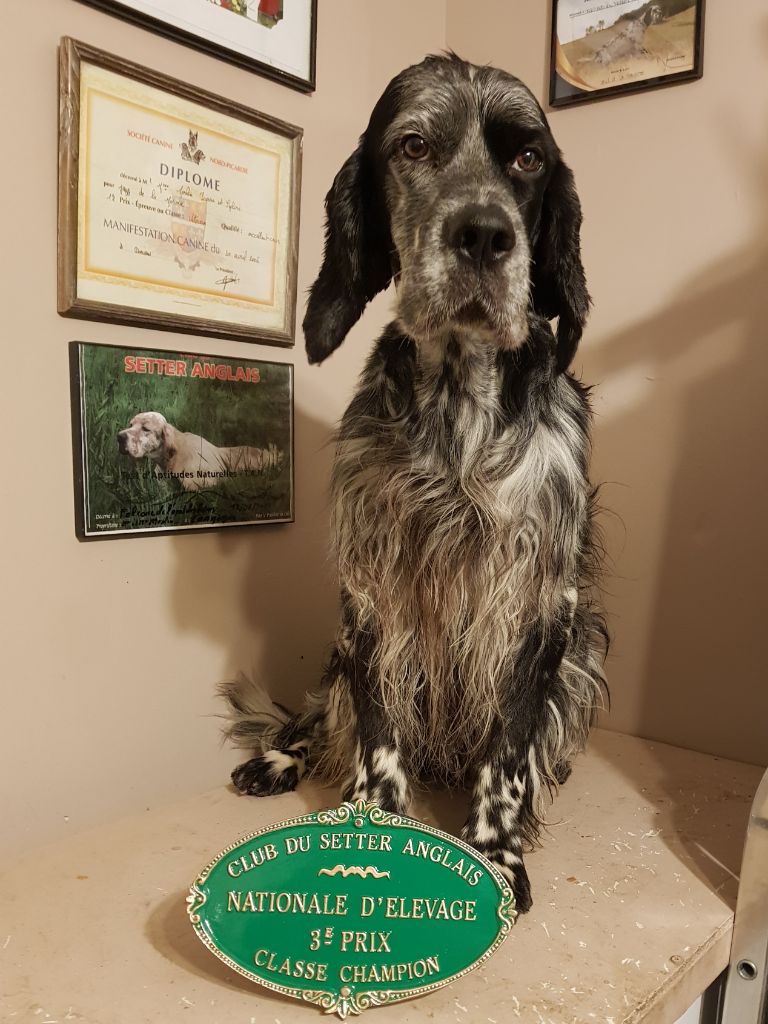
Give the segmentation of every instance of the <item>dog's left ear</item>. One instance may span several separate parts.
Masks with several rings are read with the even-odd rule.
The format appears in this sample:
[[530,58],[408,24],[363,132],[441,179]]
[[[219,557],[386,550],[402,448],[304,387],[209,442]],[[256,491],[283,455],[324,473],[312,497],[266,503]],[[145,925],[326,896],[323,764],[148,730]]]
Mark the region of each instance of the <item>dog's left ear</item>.
[[573,174],[563,162],[559,159],[546,189],[538,231],[532,254],[532,302],[534,310],[548,319],[559,317],[557,333],[557,370],[561,373],[568,368],[577,348],[589,310],[590,303],[580,251],[581,206],[576,192]]
[[375,156],[370,151],[370,127],[357,148],[341,167],[326,198],[326,229],[324,258],[319,274],[310,291],[303,327],[309,363],[320,363],[340,345],[371,299],[388,286],[392,277],[392,241],[381,189],[375,170]]
[[162,434],[163,440],[163,454],[166,459],[170,460],[176,455],[177,449],[174,443],[174,431],[170,424],[165,423]]

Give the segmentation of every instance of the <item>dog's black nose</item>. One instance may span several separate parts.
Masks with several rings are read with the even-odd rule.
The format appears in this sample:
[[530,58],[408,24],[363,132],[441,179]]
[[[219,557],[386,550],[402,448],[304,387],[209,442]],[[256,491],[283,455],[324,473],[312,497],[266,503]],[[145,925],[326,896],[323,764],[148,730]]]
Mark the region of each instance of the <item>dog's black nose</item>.
[[508,216],[499,206],[475,204],[464,208],[448,218],[445,228],[446,243],[457,252],[459,256],[479,266],[489,266],[499,263],[509,256],[515,245],[515,235],[514,228]]
[[127,451],[127,439],[124,432],[119,432],[117,436],[118,444],[118,449],[121,453]]

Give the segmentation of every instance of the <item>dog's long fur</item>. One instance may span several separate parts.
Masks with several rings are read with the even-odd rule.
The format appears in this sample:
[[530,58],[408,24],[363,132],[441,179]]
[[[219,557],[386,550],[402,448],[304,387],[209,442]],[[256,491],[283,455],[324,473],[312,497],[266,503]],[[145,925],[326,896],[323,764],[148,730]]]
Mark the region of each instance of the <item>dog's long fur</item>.
[[[327,200],[328,229],[324,263],[311,293],[304,325],[309,360],[320,362],[338,346],[367,303],[394,276],[398,286],[397,317],[380,338],[340,427],[332,482],[333,527],[341,586],[341,625],[322,686],[301,715],[270,720],[241,683],[224,687],[233,709],[231,737],[263,752],[232,773],[237,787],[254,795],[292,789],[308,764],[327,777],[345,778],[345,799],[367,798],[401,813],[408,809],[410,778],[425,777],[474,787],[465,835],[507,874],[522,911],[531,903],[522,847],[535,843],[545,812],[545,794],[567,778],[571,759],[583,746],[601,698],[606,633],[591,594],[596,568],[592,487],[588,478],[590,416],[587,390],[567,372],[590,305],[579,253],[580,209],[571,174],[560,157],[541,109],[520,81],[495,69],[474,67],[453,56],[426,59],[390,82],[357,149],[338,174]],[[411,158],[403,141],[415,135],[429,142],[428,156]],[[523,155],[532,149],[542,158],[540,167]],[[547,321],[559,317],[556,336]]]

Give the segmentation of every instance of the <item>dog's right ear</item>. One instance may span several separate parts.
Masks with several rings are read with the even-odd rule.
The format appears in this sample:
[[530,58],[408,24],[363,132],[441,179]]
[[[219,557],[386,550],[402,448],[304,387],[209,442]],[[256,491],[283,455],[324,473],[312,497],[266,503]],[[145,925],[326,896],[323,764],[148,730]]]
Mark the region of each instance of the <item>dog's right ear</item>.
[[320,363],[340,345],[371,299],[388,286],[392,277],[392,240],[381,188],[375,173],[374,160],[363,136],[358,147],[341,167],[326,198],[326,227],[324,257],[319,274],[311,289],[303,325],[309,363]]

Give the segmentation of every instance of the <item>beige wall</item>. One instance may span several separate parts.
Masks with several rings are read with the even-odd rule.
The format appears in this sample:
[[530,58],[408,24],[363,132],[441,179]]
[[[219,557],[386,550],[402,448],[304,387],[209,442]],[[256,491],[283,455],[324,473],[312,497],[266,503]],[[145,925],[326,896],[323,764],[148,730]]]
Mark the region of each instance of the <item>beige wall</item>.
[[[596,387],[595,479],[604,482],[603,503],[613,514],[604,521],[612,567],[605,581],[615,643],[609,666],[614,706],[608,727],[738,759],[768,764],[768,697],[762,645],[765,630],[768,500],[765,448],[768,432],[766,315],[768,272],[768,13],[763,0],[707,4],[705,75],[701,81],[551,113],[553,132],[574,170],[585,211],[584,256],[595,308],[575,367]],[[472,4],[448,0],[447,44],[468,59],[501,65],[526,80],[540,99],[546,94],[549,5],[541,0],[480,0]]]
[[[296,364],[297,519],[294,525],[200,535],[78,543],[73,532],[66,342],[75,339],[188,349],[188,337],[61,319],[55,313],[56,133],[56,45],[66,33],[305,126],[299,301],[320,261],[322,197],[384,84],[399,68],[447,44],[474,60],[495,62],[518,73],[543,94],[548,5],[541,0],[418,1],[321,0],[317,94],[308,98],[68,0],[42,0],[7,7],[8,52],[3,63],[2,259],[3,331],[2,611],[3,708],[0,723],[0,846],[19,847],[225,781],[236,754],[219,748],[213,684],[239,668],[252,669],[287,701],[315,682],[334,625],[336,600],[327,548],[328,439],[388,305],[381,297],[334,359],[320,369],[308,368],[303,353],[196,338],[199,351],[290,360]],[[612,727],[752,761],[767,761],[768,692],[759,665],[764,592],[766,488],[762,447],[766,404],[761,398],[767,358],[761,331],[766,278],[768,21],[760,0],[742,0],[740,19],[728,18],[726,5],[710,4],[704,82],[552,114],[554,131],[576,172],[586,212],[585,257],[596,309],[577,365],[598,388],[595,476],[606,482],[607,536],[614,563],[607,585],[614,632]]]
[[196,337],[199,351],[292,361],[296,364],[296,523],[241,531],[78,544],[73,531],[67,341],[77,339],[189,350],[190,337],[59,318],[56,308],[57,44],[68,34],[305,127],[299,306],[319,264],[322,240],[322,200],[338,167],[353,148],[382,86],[396,71],[445,43],[444,0],[396,0],[385,5],[354,0],[322,0],[318,45],[318,91],[311,98],[68,0],[8,5],[2,74],[4,156],[0,164],[2,204],[3,371],[1,377],[4,446],[2,473],[3,606],[0,621],[3,695],[0,722],[0,846],[17,847],[224,782],[237,755],[220,747],[214,684],[239,668],[253,669],[287,700],[315,682],[334,627],[336,599],[327,552],[326,490],[330,453],[326,445],[331,426],[344,409],[369,342],[387,314],[383,298],[333,361],[320,369],[308,367],[300,343],[294,351]]

